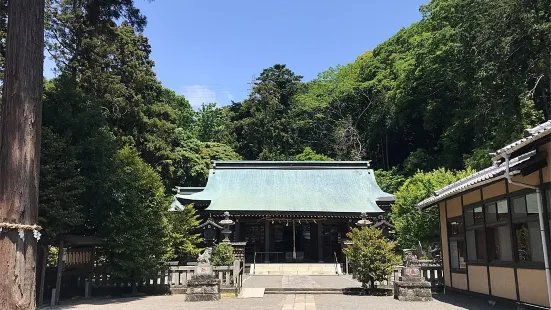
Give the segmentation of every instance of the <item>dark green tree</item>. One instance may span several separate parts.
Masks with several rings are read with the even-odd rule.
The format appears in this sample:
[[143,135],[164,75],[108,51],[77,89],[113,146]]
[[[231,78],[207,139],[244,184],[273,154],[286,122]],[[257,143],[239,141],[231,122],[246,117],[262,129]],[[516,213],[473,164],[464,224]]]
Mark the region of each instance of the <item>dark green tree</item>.
[[132,281],[133,293],[137,292],[136,281],[156,275],[165,262],[173,254],[170,245],[169,224],[167,219],[168,207],[171,201],[165,193],[163,184],[158,174],[148,165],[141,160],[137,151],[130,147],[125,147],[117,154],[117,168],[114,172],[112,187],[114,192],[112,198],[114,207],[106,217],[102,231],[102,236],[111,274],[115,277]]
[[296,142],[296,130],[293,119],[291,119],[291,111],[296,105],[295,97],[300,89],[302,76],[297,75],[284,65],[278,64],[264,70],[256,81],[248,99],[241,104],[238,114],[240,117],[236,125],[236,131],[238,143],[237,151],[248,159],[257,159],[261,157],[265,159],[280,158],[289,159],[294,150],[293,147]]

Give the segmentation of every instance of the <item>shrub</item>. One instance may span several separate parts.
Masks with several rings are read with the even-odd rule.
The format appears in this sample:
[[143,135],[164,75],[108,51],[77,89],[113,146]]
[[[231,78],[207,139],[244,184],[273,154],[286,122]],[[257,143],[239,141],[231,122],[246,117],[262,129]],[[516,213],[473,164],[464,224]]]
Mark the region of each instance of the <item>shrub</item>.
[[380,230],[366,226],[359,229],[354,227],[347,235],[351,242],[344,250],[345,253],[348,257],[350,263],[354,268],[359,280],[365,289],[368,282],[371,282],[371,291],[373,294],[374,285],[374,281],[380,281],[385,280],[387,276],[391,274],[397,261],[399,261],[399,257],[394,252],[395,244],[385,239]]
[[215,266],[232,266],[235,259],[233,251],[233,247],[228,243],[223,242],[217,245],[214,251],[214,253],[212,259],[212,264]]

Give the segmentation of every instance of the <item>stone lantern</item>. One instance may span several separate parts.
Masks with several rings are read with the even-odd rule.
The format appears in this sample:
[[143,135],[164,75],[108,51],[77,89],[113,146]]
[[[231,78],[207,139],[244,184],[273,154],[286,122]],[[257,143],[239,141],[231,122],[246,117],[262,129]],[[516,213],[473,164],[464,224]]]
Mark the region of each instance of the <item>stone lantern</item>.
[[356,224],[361,227],[368,226],[372,224],[372,222],[371,221],[367,219],[367,214],[366,212],[362,212],[361,214],[361,218]]
[[230,230],[230,226],[235,224],[235,222],[228,217],[230,217],[230,213],[227,211],[223,213],[225,218],[218,223],[224,228],[221,232],[224,236],[225,237],[223,241],[224,242],[230,242],[229,237],[229,235],[233,232]]

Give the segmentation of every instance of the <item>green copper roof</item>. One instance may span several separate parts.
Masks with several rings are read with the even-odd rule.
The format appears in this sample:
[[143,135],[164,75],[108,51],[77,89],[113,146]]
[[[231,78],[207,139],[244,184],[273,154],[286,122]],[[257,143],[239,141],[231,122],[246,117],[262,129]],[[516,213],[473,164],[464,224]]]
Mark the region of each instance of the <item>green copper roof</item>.
[[376,183],[373,170],[368,168],[369,162],[297,162],[223,161],[214,163],[214,168],[210,172],[208,182],[204,190],[193,194],[178,194],[177,198],[190,201],[211,201],[207,211],[256,211],[301,212],[333,212],[354,213],[367,212],[372,213],[383,212],[377,205],[376,201],[382,201],[388,203],[394,201],[394,196],[382,191]]

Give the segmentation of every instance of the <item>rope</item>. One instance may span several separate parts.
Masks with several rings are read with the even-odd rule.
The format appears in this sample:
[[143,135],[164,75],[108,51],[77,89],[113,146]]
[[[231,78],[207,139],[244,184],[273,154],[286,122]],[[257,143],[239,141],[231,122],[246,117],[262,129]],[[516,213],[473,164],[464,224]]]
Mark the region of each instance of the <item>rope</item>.
[[11,223],[5,222],[1,222],[0,224],[0,228],[15,229],[29,230],[34,231],[38,231],[42,230],[42,227],[38,225],[30,225]]

